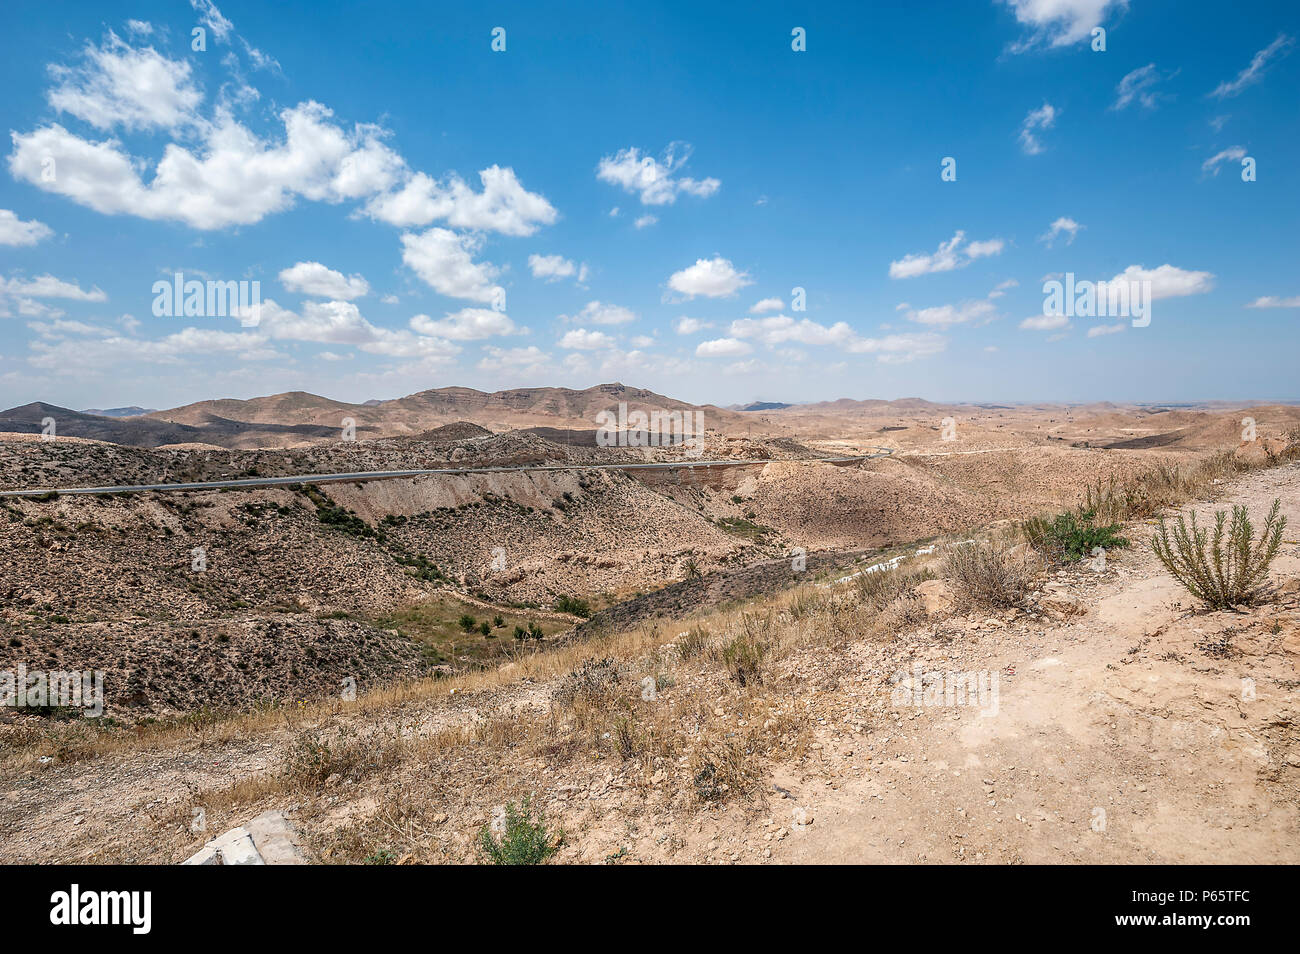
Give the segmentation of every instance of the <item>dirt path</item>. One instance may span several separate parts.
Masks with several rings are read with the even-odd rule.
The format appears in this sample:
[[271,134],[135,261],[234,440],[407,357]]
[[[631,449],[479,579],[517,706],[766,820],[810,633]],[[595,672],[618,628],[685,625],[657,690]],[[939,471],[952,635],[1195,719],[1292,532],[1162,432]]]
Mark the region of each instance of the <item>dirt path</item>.
[[[1240,502],[1260,521],[1276,497],[1290,521],[1273,575],[1292,581],[1281,603],[1247,614],[1201,612],[1152,557],[1144,538],[1101,573],[1058,584],[1060,593],[1087,605],[1088,613],[1055,627],[1021,633],[1013,629],[981,640],[983,660],[963,659],[959,669],[986,669],[1000,674],[996,710],[953,706],[903,707],[894,732],[857,743],[827,759],[823,772],[783,781],[794,800],[777,802],[775,822],[791,828],[772,858],[787,863],[899,863],[977,861],[1011,863],[1300,863],[1300,736],[1294,720],[1300,701],[1300,638],[1295,580],[1300,568],[1300,464],[1244,477],[1216,504],[1195,505],[1200,519]],[[928,657],[923,668],[945,670],[949,663]],[[797,827],[796,807],[812,822]]]

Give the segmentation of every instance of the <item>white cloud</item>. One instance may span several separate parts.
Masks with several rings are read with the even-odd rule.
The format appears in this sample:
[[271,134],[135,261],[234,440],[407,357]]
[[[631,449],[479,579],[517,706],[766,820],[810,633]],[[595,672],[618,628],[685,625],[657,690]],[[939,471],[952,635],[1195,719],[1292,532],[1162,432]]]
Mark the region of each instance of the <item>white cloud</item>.
[[537,254],[531,254],[527,260],[533,277],[542,279],[548,282],[552,282],[567,278],[573,277],[579,272],[575,263],[558,254],[545,256]]
[[1055,239],[1062,234],[1067,234],[1066,244],[1071,245],[1078,231],[1085,228],[1071,218],[1062,216],[1052,222],[1047,232],[1040,236],[1040,241],[1044,242],[1050,247]]
[[1156,108],[1161,96],[1154,91],[1154,86],[1166,79],[1157,72],[1154,62],[1125,74],[1116,88],[1117,98],[1110,108],[1114,110],[1123,110],[1135,100],[1145,109],[1151,110]]
[[694,334],[702,330],[712,327],[712,323],[694,318],[685,316],[680,316],[674,324],[676,332],[681,335],[687,335]]
[[769,347],[790,342],[812,345],[846,345],[856,339],[855,334],[847,323],[840,322],[828,327],[808,319],[798,321],[784,314],[758,319],[739,319],[732,322],[729,331],[732,336],[738,338],[756,338]]
[[1008,279],[1000,283],[988,294],[987,298],[991,300],[999,298],[1004,296],[1007,289],[1019,286],[1019,282],[1014,279]]
[[1247,306],[1253,308],[1300,308],[1300,296],[1295,296],[1284,298],[1273,296],[1264,296],[1258,298]]
[[1091,338],[1123,332],[1127,327],[1123,322],[1109,325],[1095,325],[1090,327],[1087,332],[1087,337]]
[[1238,162],[1246,156],[1246,150],[1240,146],[1232,146],[1221,151],[1203,162],[1202,169],[1203,173],[1218,176],[1221,164],[1228,161]]
[[637,218],[634,222],[634,228],[640,230],[658,223],[658,218],[650,213]]
[[675,178],[675,174],[685,165],[692,151],[687,143],[671,143],[660,159],[641,154],[637,147],[631,147],[600,159],[596,178],[620,187],[626,192],[638,194],[642,205],[659,205],[672,204],[681,193],[707,198],[720,188],[720,181],[714,178],[698,180],[687,177]]
[[400,357],[419,358],[436,361],[448,359],[460,350],[455,344],[433,337],[416,335],[406,330],[394,330],[375,326],[364,318],[355,304],[341,301],[305,302],[300,314],[282,308],[272,298],[262,301],[258,331],[273,339],[332,344],[349,344],[369,353]]
[[1013,50],[1019,52],[1043,43],[1056,47],[1070,45],[1091,40],[1092,29],[1100,25],[1111,7],[1121,10],[1127,7],[1127,0],[1001,0],[1011,7],[1018,22],[1032,29],[1030,36],[1013,46]]
[[107,295],[97,287],[93,287],[89,291],[81,289],[75,282],[65,282],[47,273],[29,280],[16,278],[6,280],[0,279],[0,294],[38,298],[49,298],[96,302],[107,301]]
[[549,374],[552,370],[552,360],[550,355],[533,346],[522,348],[503,349],[490,346],[484,348],[485,354],[478,363],[477,368],[484,371],[535,374]]
[[934,254],[913,253],[890,263],[889,274],[891,278],[907,278],[937,272],[944,272],[967,266],[976,258],[998,254],[1003,250],[1005,243],[1001,238],[967,243],[963,247],[965,232],[959,229],[950,240],[941,244]]
[[650,347],[655,343],[655,339],[647,335],[638,335],[631,338],[631,343],[633,347],[638,349]]
[[191,6],[200,16],[200,22],[220,40],[226,40],[233,29],[233,23],[222,15],[220,11],[211,0],[191,0]]
[[448,313],[444,319],[434,320],[423,314],[412,317],[409,323],[411,328],[419,334],[462,341],[479,340],[495,336],[515,334],[519,330],[506,314],[491,309],[465,308],[453,313]]
[[470,235],[462,235],[436,226],[422,233],[404,233],[401,237],[403,248],[403,262],[431,287],[445,296],[484,302],[491,301],[495,295],[497,287],[494,282],[499,270],[493,264],[473,262],[473,256],[482,245],[482,238]]
[[739,319],[732,322],[729,329],[731,337],[722,341],[754,338],[769,348],[793,343],[814,346],[829,346],[854,354],[875,354],[881,363],[903,363],[945,350],[947,340],[941,335],[930,332],[911,334],[893,334],[878,338],[860,337],[846,322],[838,322],[828,327],[808,319],[796,320],[783,314],[759,319]]
[[782,298],[772,297],[759,300],[748,310],[752,314],[758,314],[767,311],[779,311],[785,307]]
[[1209,292],[1213,287],[1214,274],[1204,271],[1190,271],[1166,264],[1153,269],[1147,269],[1140,265],[1132,265],[1111,279],[1110,283],[1151,281],[1151,299],[1178,297]]
[[908,309],[906,317],[912,322],[946,328],[958,324],[986,321],[996,314],[996,308],[988,299],[963,302],[957,305],[944,305],[918,309]]
[[1269,62],[1280,55],[1285,55],[1294,43],[1294,38],[1285,34],[1279,34],[1270,45],[1254,54],[1249,65],[1240,72],[1234,80],[1221,82],[1209,95],[1220,100],[1236,96],[1249,86],[1259,82]]
[[194,122],[196,109],[203,96],[191,81],[191,68],[188,62],[168,59],[149,47],[135,50],[110,31],[102,46],[88,44],[84,51],[84,63],[78,67],[50,66],[50,72],[60,82],[46,94],[51,106],[105,131],[119,125],[129,130],[169,129]]
[[27,246],[34,245],[52,235],[53,231],[46,225],[36,220],[21,220],[12,210],[0,209],[0,245],[15,246]]
[[1049,103],[1045,102],[1042,107],[1030,111],[1023,120],[1019,135],[1019,139],[1023,151],[1029,155],[1038,155],[1044,150],[1037,136],[1038,131],[1049,129],[1053,126],[1059,111]]
[[1069,318],[1063,314],[1031,316],[1020,322],[1019,327],[1026,330],[1052,330],[1067,327],[1069,323]]
[[[283,142],[273,144],[260,139],[225,113],[206,129],[198,152],[174,142],[167,146],[147,185],[140,177],[141,162],[128,155],[116,140],[93,142],[74,135],[56,123],[26,134],[12,133],[14,149],[8,160],[12,176],[106,214],[130,214],[152,220],[175,220],[205,231],[254,222],[290,207],[298,197],[331,203],[364,197],[388,187],[402,168],[402,159],[380,141],[381,129],[359,125],[349,132],[329,121],[333,112],[318,103],[307,102],[279,114],[286,130]],[[42,175],[49,159],[54,160],[54,176]]]
[[741,288],[754,283],[746,272],[737,271],[729,260],[716,256],[711,259],[698,259],[695,264],[670,276],[668,284],[670,288],[690,298],[698,296],[713,297],[732,297]]
[[702,342],[697,345],[695,352],[696,357],[731,357],[745,355],[752,352],[752,347],[747,343],[731,336]]
[[603,332],[584,329],[571,329],[559,341],[559,346],[566,349],[587,350],[594,350],[612,347],[614,343],[614,339]]
[[318,262],[300,262],[281,271],[278,277],[282,285],[289,291],[323,298],[349,300],[367,295],[370,289],[366,280],[358,273],[348,277]]
[[126,338],[121,336],[65,338],[51,342],[39,339],[31,342],[32,355],[27,360],[32,366],[66,374],[99,372],[112,365],[133,362],[168,365],[180,364],[189,355],[209,356],[216,354],[229,354],[246,361],[266,360],[280,355],[266,346],[266,337],[260,333],[224,331],[189,327],[159,339]]
[[636,313],[624,307],[595,300],[587,303],[576,316],[561,315],[561,320],[606,325],[615,325],[628,323],[638,319]]
[[519,181],[513,169],[494,165],[479,172],[483,190],[477,193],[455,174],[440,183],[424,173],[413,174],[399,190],[373,198],[367,206],[369,216],[399,227],[422,226],[440,219],[457,228],[494,231],[513,236],[533,235],[540,226],[554,224],[559,213],[542,195],[528,192]]

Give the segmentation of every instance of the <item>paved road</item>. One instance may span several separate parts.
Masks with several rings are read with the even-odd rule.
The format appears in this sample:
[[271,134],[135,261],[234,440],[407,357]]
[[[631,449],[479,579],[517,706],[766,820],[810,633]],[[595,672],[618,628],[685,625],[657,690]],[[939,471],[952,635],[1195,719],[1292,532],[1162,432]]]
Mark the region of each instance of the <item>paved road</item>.
[[448,468],[295,475],[178,483],[65,488],[44,488],[0,491],[0,497],[34,497],[52,493],[97,495],[149,491],[186,491],[229,488],[256,488],[299,483],[354,482],[412,477],[445,475],[460,476],[479,474],[571,471],[576,470],[664,470],[730,467],[774,463],[813,463],[851,464],[891,455],[894,450],[876,446],[877,453],[860,456],[834,456],[773,461],[769,459],[731,459],[700,461],[547,465],[474,468]]

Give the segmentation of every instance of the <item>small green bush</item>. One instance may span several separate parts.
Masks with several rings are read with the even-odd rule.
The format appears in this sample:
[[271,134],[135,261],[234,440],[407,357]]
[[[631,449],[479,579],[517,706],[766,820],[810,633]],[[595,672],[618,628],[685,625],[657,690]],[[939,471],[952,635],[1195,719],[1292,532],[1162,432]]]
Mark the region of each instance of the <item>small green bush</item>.
[[563,831],[558,831],[553,837],[547,830],[544,814],[540,808],[533,810],[529,795],[525,797],[518,808],[513,802],[506,805],[504,811],[504,828],[499,835],[494,835],[489,825],[484,825],[479,834],[479,846],[490,862],[497,865],[539,865],[556,852],[563,839]]
[[568,613],[585,619],[591,616],[590,604],[585,600],[570,596],[566,594],[558,597],[552,607],[558,612]]
[[1197,526],[1195,512],[1191,517],[1190,531],[1180,514],[1171,533],[1163,518],[1158,532],[1152,539],[1153,550],[1164,566],[1192,595],[1218,609],[1258,602],[1265,593],[1268,568],[1278,551],[1287,519],[1280,515],[1280,500],[1275,500],[1258,540],[1254,542],[1254,529],[1245,506],[1233,507],[1231,523],[1227,524],[1227,511],[1216,512],[1214,531]]

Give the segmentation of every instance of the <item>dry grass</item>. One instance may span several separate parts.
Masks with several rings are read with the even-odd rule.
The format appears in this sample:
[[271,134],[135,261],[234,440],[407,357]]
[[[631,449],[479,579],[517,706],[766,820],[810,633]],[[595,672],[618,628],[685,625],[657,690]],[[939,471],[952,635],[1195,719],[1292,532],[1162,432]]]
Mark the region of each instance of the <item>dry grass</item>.
[[987,541],[977,541],[945,547],[941,573],[956,585],[960,600],[975,608],[990,609],[1005,609],[1023,606],[1041,568],[1041,561],[1032,555],[1027,547],[1013,546],[1008,539],[996,538]]

